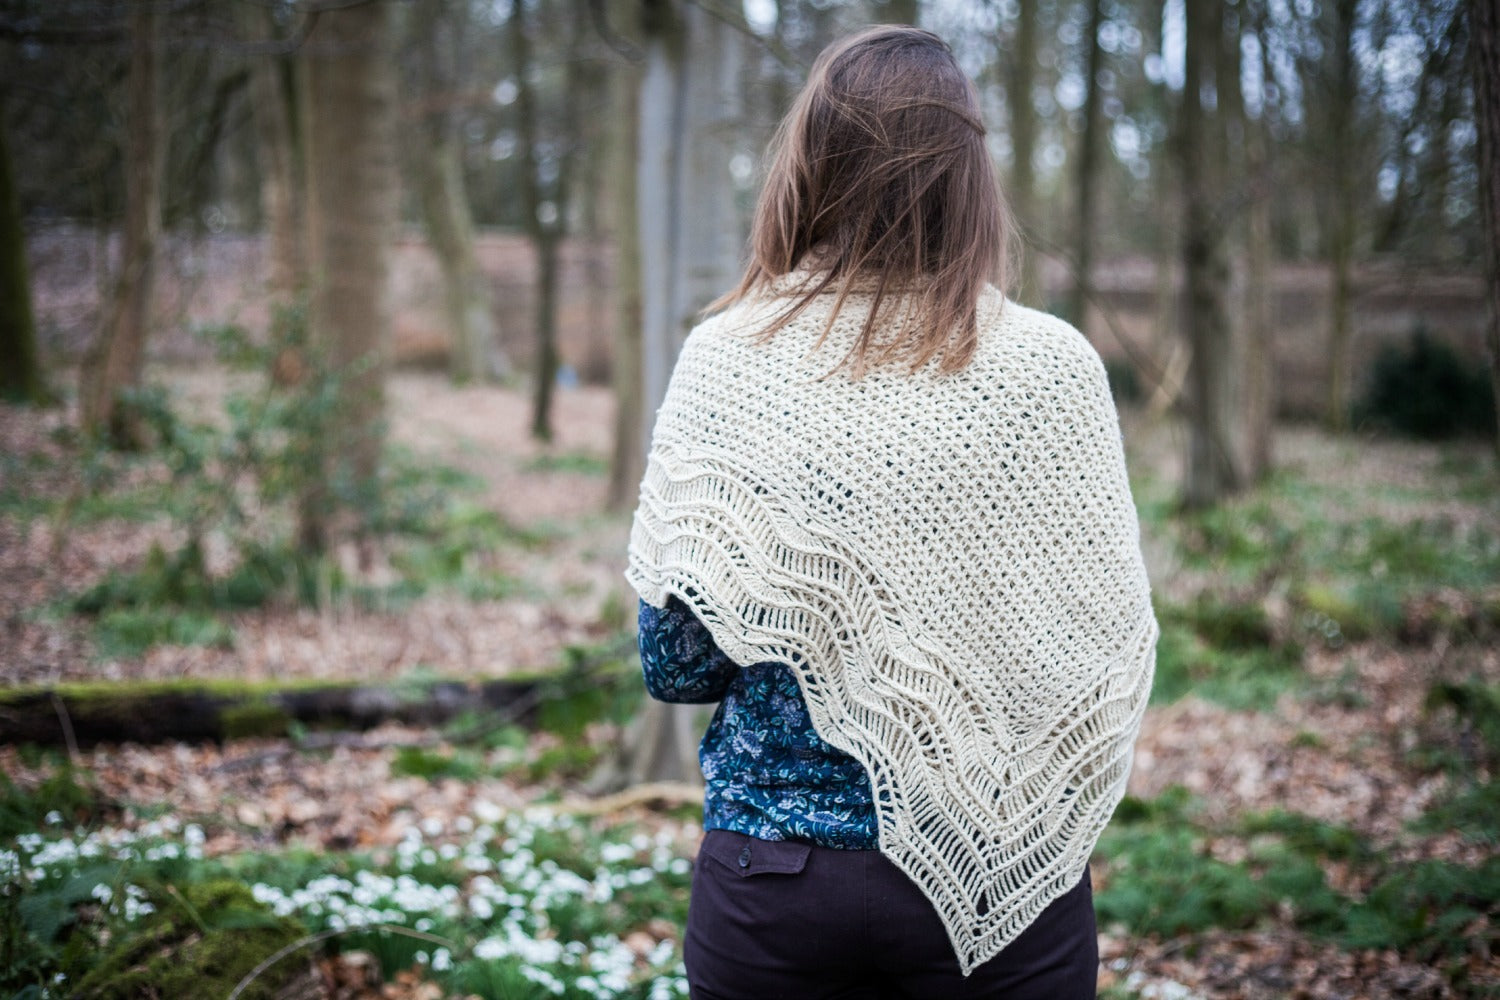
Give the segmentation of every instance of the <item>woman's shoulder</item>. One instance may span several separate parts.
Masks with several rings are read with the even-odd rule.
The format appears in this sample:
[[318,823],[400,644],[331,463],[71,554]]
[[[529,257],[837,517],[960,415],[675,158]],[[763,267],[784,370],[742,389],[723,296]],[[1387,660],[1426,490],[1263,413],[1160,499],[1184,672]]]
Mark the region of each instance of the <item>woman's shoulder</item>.
[[1005,296],[995,288],[989,286],[981,297],[978,317],[981,351],[988,347],[997,355],[1011,361],[1019,355],[1041,363],[1048,361],[1065,365],[1081,364],[1102,367],[1102,362],[1095,348],[1080,331],[1067,321],[1044,311],[1023,305]]

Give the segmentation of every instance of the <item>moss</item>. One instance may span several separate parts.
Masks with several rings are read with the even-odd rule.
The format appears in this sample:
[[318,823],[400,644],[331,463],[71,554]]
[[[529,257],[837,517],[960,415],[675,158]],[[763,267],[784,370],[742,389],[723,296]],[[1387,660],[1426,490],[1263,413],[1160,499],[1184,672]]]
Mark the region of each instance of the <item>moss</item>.
[[1336,647],[1344,641],[1361,641],[1381,631],[1381,622],[1369,606],[1355,601],[1352,597],[1325,585],[1309,582],[1300,588],[1296,595],[1296,603],[1303,613],[1303,623],[1310,629],[1319,634],[1332,646]]
[[281,737],[287,734],[294,721],[284,709],[264,699],[257,699],[243,704],[227,707],[221,712],[220,719],[224,738],[229,739]]
[[[288,919],[276,917],[254,899],[247,886],[227,879],[183,886],[181,891],[163,886],[150,894],[156,912],[137,921],[129,931],[110,943],[94,968],[77,985],[71,995],[79,1000],[151,1000],[169,997],[227,997],[244,976],[268,956],[305,935],[304,927]],[[240,995],[247,1000],[272,1000],[278,990],[298,972],[298,963],[286,960],[267,969]]]

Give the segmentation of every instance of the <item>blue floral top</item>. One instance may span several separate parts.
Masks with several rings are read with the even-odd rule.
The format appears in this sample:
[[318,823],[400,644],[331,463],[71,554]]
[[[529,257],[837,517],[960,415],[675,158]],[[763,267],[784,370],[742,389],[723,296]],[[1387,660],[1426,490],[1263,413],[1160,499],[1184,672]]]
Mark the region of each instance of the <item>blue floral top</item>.
[[786,665],[769,661],[740,668],[717,647],[708,631],[686,605],[673,596],[662,610],[641,601],[639,613],[639,645],[646,686],[653,699],[692,704],[720,703],[700,745],[700,762],[706,784],[704,828],[729,830],[772,841],[798,839],[837,849],[877,849],[878,840],[871,786],[864,768],[853,758],[824,741],[815,731],[795,676]]

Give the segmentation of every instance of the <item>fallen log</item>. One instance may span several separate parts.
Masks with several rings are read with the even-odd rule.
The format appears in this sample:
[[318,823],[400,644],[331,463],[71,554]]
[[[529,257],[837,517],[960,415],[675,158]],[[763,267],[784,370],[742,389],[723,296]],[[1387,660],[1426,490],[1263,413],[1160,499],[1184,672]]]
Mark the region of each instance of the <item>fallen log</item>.
[[441,725],[467,713],[498,715],[501,721],[531,726],[545,700],[567,697],[581,683],[597,687],[602,681],[597,677],[562,672],[503,678],[406,680],[388,684],[330,683],[283,686],[209,681],[132,684],[78,684],[0,691],[0,743],[62,745],[76,749],[102,743],[135,742],[141,743],[221,741],[234,738],[283,736],[296,727],[318,730],[364,730],[389,721],[418,726]]

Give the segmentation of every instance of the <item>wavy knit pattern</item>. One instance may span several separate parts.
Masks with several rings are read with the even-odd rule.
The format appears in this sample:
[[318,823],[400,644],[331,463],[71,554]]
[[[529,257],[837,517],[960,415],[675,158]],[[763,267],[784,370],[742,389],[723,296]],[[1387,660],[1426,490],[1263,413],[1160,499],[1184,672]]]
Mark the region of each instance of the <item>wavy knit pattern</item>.
[[734,306],[697,327],[683,348],[657,421],[630,542],[628,579],[644,600],[660,608],[672,594],[691,606],[728,657],[743,665],[774,659],[793,667],[819,735],[867,768],[877,806],[880,849],[924,890],[945,924],[965,975],[1005,947],[1052,901],[1074,886],[1123,791],[1151,680],[1157,634],[1114,408],[1100,359],[1073,327],[987,291],[979,304],[980,343],[973,363],[957,374],[876,370],[857,380],[835,372],[869,310],[869,295],[851,295],[818,348],[835,296],[825,295],[765,344],[755,337],[790,300],[773,296]]

